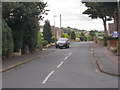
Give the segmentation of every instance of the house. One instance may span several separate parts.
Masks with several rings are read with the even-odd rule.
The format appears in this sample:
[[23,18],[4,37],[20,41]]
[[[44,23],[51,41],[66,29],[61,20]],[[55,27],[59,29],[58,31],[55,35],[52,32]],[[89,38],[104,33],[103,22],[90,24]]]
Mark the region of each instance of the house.
[[61,36],[63,32],[64,34],[64,30],[60,28],[53,26],[51,26],[51,30],[53,34],[54,33],[56,38],[59,39]]

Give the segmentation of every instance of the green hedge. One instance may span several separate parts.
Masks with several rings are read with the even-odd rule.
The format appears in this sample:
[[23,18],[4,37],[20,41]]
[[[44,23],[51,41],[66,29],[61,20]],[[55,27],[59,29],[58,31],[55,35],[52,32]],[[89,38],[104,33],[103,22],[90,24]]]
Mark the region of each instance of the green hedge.
[[12,31],[11,30],[8,26],[6,22],[3,20],[2,25],[2,55],[3,59],[10,56],[13,52],[14,46],[12,35]]
[[43,40],[42,42],[42,46],[46,46],[48,44],[47,40]]

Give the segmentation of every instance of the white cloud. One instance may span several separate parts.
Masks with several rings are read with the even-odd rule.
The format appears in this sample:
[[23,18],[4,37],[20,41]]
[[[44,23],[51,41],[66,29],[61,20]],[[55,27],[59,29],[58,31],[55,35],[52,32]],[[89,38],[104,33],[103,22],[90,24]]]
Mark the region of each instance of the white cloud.
[[[46,20],[46,19],[50,20],[51,25],[54,25],[54,15],[56,15],[55,20],[55,26],[59,27],[60,25],[60,13],[62,16],[62,27],[66,27],[69,26],[74,28],[83,29],[89,30],[94,29],[99,30],[103,30],[103,24],[101,19],[92,19],[87,16],[89,15],[85,15],[81,13],[83,12],[87,9],[84,5],[84,4],[81,3],[80,0],[46,0],[48,3],[48,9],[50,9],[50,12],[49,10],[47,17],[46,15],[44,20]],[[44,21],[41,23],[43,24]]]

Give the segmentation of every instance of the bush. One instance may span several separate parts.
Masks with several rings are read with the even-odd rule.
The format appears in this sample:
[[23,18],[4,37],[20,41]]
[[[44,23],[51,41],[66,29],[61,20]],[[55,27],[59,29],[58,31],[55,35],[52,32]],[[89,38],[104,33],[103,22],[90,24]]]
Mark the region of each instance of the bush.
[[42,48],[42,43],[43,37],[41,32],[38,32],[38,39],[37,44],[37,48]]
[[110,50],[114,51],[112,52],[117,52],[117,49],[119,48],[115,47],[111,47]]
[[3,59],[10,56],[13,52],[14,46],[12,35],[12,33],[11,29],[10,29],[5,21],[3,21],[2,26],[2,55]]
[[61,36],[62,38],[66,38],[70,39],[70,35],[69,37],[67,33],[63,33]]
[[42,42],[42,46],[46,46],[48,44],[47,40],[43,40]]
[[75,41],[77,42],[80,42],[80,39],[78,38],[77,37]]
[[103,46],[107,46],[107,40],[105,38],[103,41]]
[[52,43],[54,43],[58,40],[57,39],[56,37],[52,37]]
[[93,41],[93,37],[89,35],[86,36],[86,37],[88,41]]

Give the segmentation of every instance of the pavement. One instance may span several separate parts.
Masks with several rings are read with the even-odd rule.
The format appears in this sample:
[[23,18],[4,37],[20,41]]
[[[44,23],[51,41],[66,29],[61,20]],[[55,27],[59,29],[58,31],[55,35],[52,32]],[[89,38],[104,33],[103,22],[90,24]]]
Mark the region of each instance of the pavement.
[[34,60],[41,57],[46,55],[52,52],[54,52],[54,48],[53,50],[51,49],[47,50],[47,48],[42,48],[44,49],[40,50],[27,54],[26,54],[19,56],[15,55],[17,56],[13,56],[7,59],[2,61],[2,69],[0,69],[0,72],[4,72],[19,66],[25,64]]
[[92,53],[94,56],[96,61],[96,65],[97,64],[100,71],[107,74],[115,76],[120,76],[118,67],[120,63],[118,60],[119,57],[116,55],[111,51],[107,48],[97,44],[93,42],[91,43],[90,44]]

